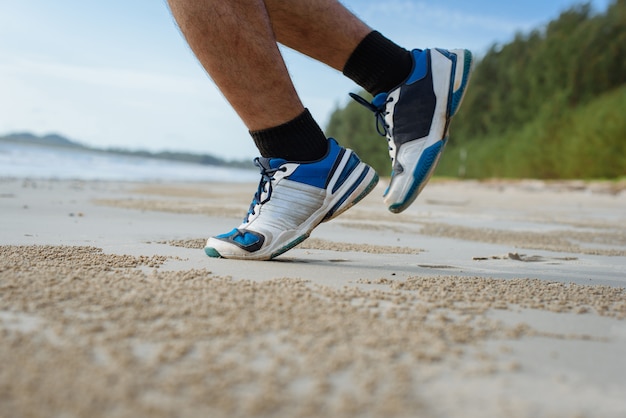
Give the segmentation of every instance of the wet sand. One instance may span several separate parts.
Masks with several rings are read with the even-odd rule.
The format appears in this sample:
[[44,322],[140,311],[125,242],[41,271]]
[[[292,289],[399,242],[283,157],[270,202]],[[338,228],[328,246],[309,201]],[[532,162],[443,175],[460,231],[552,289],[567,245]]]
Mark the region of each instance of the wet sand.
[[354,209],[315,230],[311,238],[272,262],[211,259],[201,251],[206,237],[234,228],[246,212],[255,184],[177,184],[22,180],[3,179],[0,186],[0,416],[217,417],[401,416],[405,417],[624,417],[626,408],[626,184],[569,182],[475,182],[433,181],[411,208],[398,216],[385,211],[381,201],[384,183]]

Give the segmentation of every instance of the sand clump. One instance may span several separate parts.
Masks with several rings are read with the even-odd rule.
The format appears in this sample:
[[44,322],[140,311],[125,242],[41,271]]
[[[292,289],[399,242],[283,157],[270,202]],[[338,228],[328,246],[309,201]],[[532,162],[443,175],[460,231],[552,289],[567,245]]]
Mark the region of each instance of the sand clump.
[[[425,223],[419,232],[425,235],[458,239],[513,246],[521,248],[534,249],[558,252],[567,252],[594,255],[617,256],[626,256],[626,249],[618,248],[594,248],[587,246],[591,244],[615,245],[622,247],[626,246],[626,229],[616,228],[610,232],[584,232],[567,230],[546,232],[510,231],[488,228],[475,228],[464,226],[441,223]],[[584,243],[589,244],[584,246],[578,243]]]
[[176,247],[186,248],[193,249],[200,249],[204,248],[207,240],[204,238],[198,238],[196,239],[182,239],[176,240],[158,241],[154,242],[158,244],[163,244],[170,245]]
[[309,238],[300,244],[298,248],[304,249],[321,250],[343,252],[360,252],[374,254],[418,254],[424,250],[409,247],[397,246],[392,246],[369,244],[357,243],[337,242],[315,238]]
[[434,277],[410,277],[405,282],[385,279],[375,280],[360,280],[359,283],[368,284],[384,284],[393,289],[415,292],[419,300],[434,304],[441,307],[462,310],[468,307],[471,311],[484,313],[489,309],[501,309],[520,308],[537,309],[561,313],[585,313],[592,312],[599,315],[622,319],[626,319],[626,289],[607,286],[588,286],[571,283],[553,282],[536,279],[496,279],[479,277],[438,276]]
[[[502,370],[514,373],[520,365],[503,362],[481,351],[483,341],[524,338],[535,333],[525,324],[507,326],[484,315],[490,310],[519,307],[625,318],[624,289],[598,286],[582,286],[523,279],[503,280],[449,276],[413,277],[401,282],[387,278],[360,281],[353,286],[331,288],[296,279],[238,280],[215,276],[205,269],[165,271],[166,257],[106,254],[95,247],[47,246],[0,246],[0,355],[4,362],[0,370],[0,402],[3,416],[277,416],[412,416],[429,414],[428,401],[420,397],[421,389],[437,371],[468,367],[468,372],[489,374]],[[476,355],[471,367],[460,359]]]

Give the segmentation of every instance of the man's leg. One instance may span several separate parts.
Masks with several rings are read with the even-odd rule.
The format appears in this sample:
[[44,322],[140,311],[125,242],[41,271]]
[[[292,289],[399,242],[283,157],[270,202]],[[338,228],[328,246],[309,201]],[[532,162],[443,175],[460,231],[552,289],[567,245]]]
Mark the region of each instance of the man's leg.
[[[257,160],[262,172],[262,181],[243,224],[229,233],[209,240],[207,254],[237,258],[272,258],[297,244],[320,222],[331,219],[355,203],[371,190],[377,179],[373,171],[348,150],[344,150],[331,140],[327,146],[320,128],[303,108],[296,94],[277,46],[278,41],[340,70],[375,96],[373,103],[361,102],[374,112],[390,145],[392,164],[392,180],[385,193],[385,200],[391,212],[400,212],[410,205],[427,182],[435,167],[447,138],[450,119],[458,109],[468,82],[472,59],[467,50],[405,50],[369,28],[334,0],[285,1],[281,0],[223,2],[214,0],[198,3],[192,0],[169,0],[173,13],[192,48],[208,72],[249,128],[262,156],[304,161],[320,160],[319,165],[302,165],[300,177],[276,159]],[[281,203],[284,210],[276,210],[275,200],[268,204],[273,188],[282,179],[310,178],[312,172],[327,164],[333,164],[332,170],[327,172],[324,201],[318,211],[313,204],[306,212],[314,211],[301,220],[289,210],[299,203],[298,197]],[[349,177],[347,189],[332,184],[332,193],[328,193],[329,181],[338,179],[334,170],[338,169],[342,184],[356,166],[359,178]],[[267,225],[274,223],[269,213],[277,217],[291,216],[293,225],[276,230]],[[274,183],[277,171],[290,173]],[[288,106],[272,107],[287,97]],[[265,234],[251,229],[254,222]],[[343,151],[354,162],[348,164]],[[326,148],[327,154],[322,161],[321,154]],[[264,207],[266,216],[258,216]]]
[[355,204],[371,191],[379,177],[351,151],[341,147],[333,140],[328,140],[298,98],[278,48],[265,3],[261,0],[169,0],[172,12],[189,44],[206,70],[249,129],[262,157],[254,160],[261,171],[261,180],[249,210],[241,225],[227,233],[208,239],[205,249],[207,255],[214,257],[267,260],[278,256],[304,240],[319,223],[332,219]]
[[280,125],[293,119],[303,112],[304,108],[296,93],[277,45],[263,0],[168,0],[172,13],[188,43],[200,62],[251,132]]
[[[269,15],[278,42],[324,63],[346,75],[370,93],[374,95],[394,88],[407,78],[413,65],[410,52],[399,46],[372,29],[336,0],[309,0],[305,1],[283,0],[265,0]],[[353,59],[356,51],[356,61]]]
[[360,42],[373,30],[336,0],[306,0],[302,1],[284,0],[265,0],[272,26],[278,42],[328,65],[337,70],[341,71],[350,56]]
[[358,97],[358,101],[376,114],[378,132],[387,137],[392,163],[391,183],[383,196],[389,210],[395,213],[403,211],[412,203],[428,181],[436,166],[447,141],[450,122],[460,105],[468,82],[472,63],[472,54],[466,50],[444,50],[440,49],[407,51],[366,26],[334,0],[293,1],[289,0],[266,0],[271,22],[279,42],[321,61],[341,71],[375,97],[371,104]]

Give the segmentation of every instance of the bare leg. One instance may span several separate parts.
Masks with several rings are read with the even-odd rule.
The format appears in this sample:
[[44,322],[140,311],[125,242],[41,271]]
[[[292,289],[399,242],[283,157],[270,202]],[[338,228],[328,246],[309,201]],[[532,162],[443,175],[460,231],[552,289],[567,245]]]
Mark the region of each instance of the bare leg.
[[233,107],[249,130],[260,130],[276,126],[293,119],[305,110],[298,97],[278,48],[266,8],[263,0],[168,0],[172,13],[191,48],[207,72]]
[[303,1],[285,0],[265,0],[272,26],[278,42],[326,64],[335,69],[341,71],[348,59],[359,43],[372,29],[365,24],[336,0],[307,0]]
[[191,48],[207,72],[233,107],[250,131],[255,131],[274,127],[291,120],[303,112],[304,107],[297,95],[278,47],[279,42],[341,71],[348,58],[362,39],[372,30],[336,0],[227,0],[168,0],[172,13]]

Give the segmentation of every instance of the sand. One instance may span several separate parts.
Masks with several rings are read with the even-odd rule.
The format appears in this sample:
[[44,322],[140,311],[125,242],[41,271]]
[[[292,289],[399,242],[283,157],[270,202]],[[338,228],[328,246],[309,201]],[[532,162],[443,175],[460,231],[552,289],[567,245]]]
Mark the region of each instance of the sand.
[[1,179],[0,192],[0,417],[208,417],[381,417],[623,417],[626,413],[626,187],[625,183],[433,181],[409,210],[397,216],[385,211],[380,199],[384,183],[361,203],[332,222],[323,224],[301,245],[269,263],[206,258],[202,250],[205,238],[236,226],[247,209],[255,184],[175,184]]

